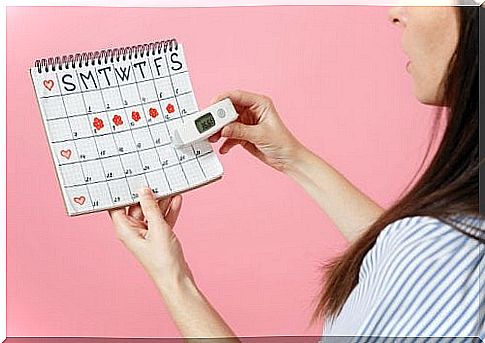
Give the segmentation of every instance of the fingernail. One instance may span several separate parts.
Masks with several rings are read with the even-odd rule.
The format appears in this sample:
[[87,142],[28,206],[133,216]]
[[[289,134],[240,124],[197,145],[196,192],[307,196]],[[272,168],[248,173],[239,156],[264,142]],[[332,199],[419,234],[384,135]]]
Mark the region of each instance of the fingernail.
[[147,187],[143,187],[139,190],[139,194],[142,195],[150,195],[151,193],[151,189]]

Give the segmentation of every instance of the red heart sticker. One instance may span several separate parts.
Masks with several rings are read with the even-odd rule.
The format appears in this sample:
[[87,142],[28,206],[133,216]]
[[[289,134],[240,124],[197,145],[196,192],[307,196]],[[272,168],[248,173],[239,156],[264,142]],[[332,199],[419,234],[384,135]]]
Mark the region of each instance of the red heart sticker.
[[44,79],[43,84],[50,92],[51,90],[54,86],[54,81],[52,80],[45,80]]
[[69,159],[72,153],[73,152],[69,149],[65,150],[61,150],[60,152],[61,156],[67,159]]
[[78,196],[80,197],[75,197],[73,198],[74,202],[75,202],[80,205],[83,205],[86,199],[84,196]]

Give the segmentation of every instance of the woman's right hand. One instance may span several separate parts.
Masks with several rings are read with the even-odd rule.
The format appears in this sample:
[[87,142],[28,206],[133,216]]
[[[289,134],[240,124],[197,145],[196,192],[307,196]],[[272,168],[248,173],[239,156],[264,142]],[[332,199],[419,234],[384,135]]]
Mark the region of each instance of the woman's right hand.
[[237,120],[227,125],[221,130],[209,138],[210,143],[215,143],[222,137],[227,138],[218,151],[222,154],[226,154],[233,147],[239,144],[244,148],[263,162],[279,171],[284,172],[292,165],[300,152],[304,147],[285,126],[278,114],[271,99],[266,96],[239,90],[221,93],[211,100],[211,105],[226,98],[230,98],[236,110],[239,115]]

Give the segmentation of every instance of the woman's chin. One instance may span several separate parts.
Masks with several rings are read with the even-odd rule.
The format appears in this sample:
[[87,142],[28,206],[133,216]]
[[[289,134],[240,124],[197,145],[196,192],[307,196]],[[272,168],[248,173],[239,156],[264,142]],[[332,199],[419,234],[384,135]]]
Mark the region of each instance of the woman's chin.
[[421,103],[425,105],[438,106],[440,106],[440,102],[438,101],[437,100],[435,94],[431,95],[427,92],[420,92],[415,89],[414,92],[414,94],[417,100]]

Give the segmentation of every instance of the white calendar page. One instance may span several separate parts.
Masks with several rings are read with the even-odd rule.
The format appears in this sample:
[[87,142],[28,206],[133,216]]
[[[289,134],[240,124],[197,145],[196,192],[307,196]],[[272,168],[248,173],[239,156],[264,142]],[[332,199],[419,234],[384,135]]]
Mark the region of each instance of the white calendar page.
[[187,117],[197,112],[198,108],[192,87],[182,45],[178,44],[177,48],[129,58],[121,56],[120,61],[110,59],[85,63],[80,67],[76,61],[76,67],[48,69],[35,67],[30,69],[45,129],[68,214],[75,215],[128,205],[138,202],[137,190],[142,186],[150,186],[158,197],[179,193],[202,185],[220,178],[223,173],[222,166],[208,141],[199,142],[187,147],[176,148],[171,144],[173,131]]

